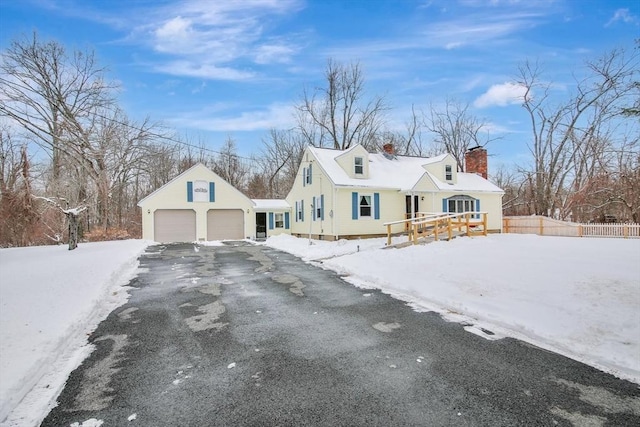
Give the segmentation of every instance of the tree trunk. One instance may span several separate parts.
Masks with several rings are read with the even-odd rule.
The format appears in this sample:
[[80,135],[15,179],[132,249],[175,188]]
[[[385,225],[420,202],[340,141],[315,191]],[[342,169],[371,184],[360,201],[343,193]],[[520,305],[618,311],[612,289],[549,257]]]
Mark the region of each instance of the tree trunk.
[[78,215],[70,212],[66,214],[69,222],[69,250],[73,250],[77,248],[78,234]]

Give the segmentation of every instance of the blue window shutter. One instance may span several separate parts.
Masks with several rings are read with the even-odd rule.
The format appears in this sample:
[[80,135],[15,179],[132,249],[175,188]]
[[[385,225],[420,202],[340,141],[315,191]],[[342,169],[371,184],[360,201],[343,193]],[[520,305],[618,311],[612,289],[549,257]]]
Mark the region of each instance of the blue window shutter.
[[271,231],[274,227],[274,214],[273,212],[269,212],[269,228]]
[[304,221],[304,200],[301,200],[301,208],[300,206],[301,212],[301,221]]
[[215,184],[214,182],[210,182],[209,185],[209,201],[211,202],[215,202]]
[[447,213],[448,211],[448,201],[447,199],[443,199],[442,206],[442,212]]
[[289,229],[290,227],[290,222],[289,224],[290,218],[289,212],[285,212],[284,215],[285,229]]
[[323,220],[324,220],[324,206],[325,208],[324,201],[324,196],[323,193],[320,197],[320,203],[321,209],[320,213],[321,215],[320,219]]
[[[480,200],[478,199],[475,200],[476,204],[476,212],[479,212],[480,210]],[[480,217],[479,213],[477,216],[476,214],[476,218],[480,218]]]
[[306,186],[307,172],[307,168],[303,168],[303,175],[302,173],[303,179],[303,187]]
[[311,206],[312,212],[312,218],[314,222],[317,218],[316,217],[316,198],[315,195],[312,199],[312,208]]
[[358,193],[356,192],[352,192],[352,219],[354,220],[358,219]]
[[309,164],[308,172],[309,176],[309,184],[312,184],[312,164]]
[[189,181],[187,183],[187,201],[189,202],[193,202],[193,182]]
[[374,219],[380,219],[380,197],[379,193],[374,193]]
[[298,211],[299,211],[298,207],[298,203],[296,200],[295,205],[295,222],[298,222]]

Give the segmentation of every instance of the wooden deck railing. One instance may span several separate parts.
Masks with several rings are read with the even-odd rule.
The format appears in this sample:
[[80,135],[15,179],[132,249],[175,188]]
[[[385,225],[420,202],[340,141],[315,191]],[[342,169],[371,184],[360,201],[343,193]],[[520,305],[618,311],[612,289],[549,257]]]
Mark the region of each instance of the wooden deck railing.
[[437,213],[419,212],[415,217],[396,221],[388,222],[383,224],[387,229],[387,245],[391,246],[392,230],[392,226],[400,224],[404,224],[404,231],[408,236],[408,240],[416,244],[420,238],[425,238],[433,236],[436,241],[445,234],[449,240],[453,237],[454,233],[458,234],[462,233],[468,236],[477,235],[487,235],[487,212],[442,213]]

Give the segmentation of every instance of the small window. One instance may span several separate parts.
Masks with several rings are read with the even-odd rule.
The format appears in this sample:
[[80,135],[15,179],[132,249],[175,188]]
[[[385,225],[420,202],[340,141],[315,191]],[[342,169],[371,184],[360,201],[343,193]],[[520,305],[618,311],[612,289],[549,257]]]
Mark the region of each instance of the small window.
[[448,181],[452,181],[453,179],[452,166],[450,165],[446,165],[445,168],[445,180]]
[[298,221],[302,221],[303,219],[303,206],[302,202],[298,202],[297,205],[297,211],[296,213]]
[[305,183],[306,185],[310,185],[311,183],[311,168],[306,168],[305,171]]
[[359,216],[362,217],[371,217],[372,205],[371,201],[372,197],[369,195],[362,195],[360,196],[359,205]]
[[321,219],[322,217],[322,210],[323,208],[322,203],[322,199],[321,197],[317,197],[315,200],[316,216],[317,219]]
[[284,228],[284,214],[282,213],[275,213],[275,228]]
[[363,165],[363,158],[361,157],[355,157],[354,160],[354,164],[355,168],[354,171],[356,175],[362,175],[363,173],[364,168]]

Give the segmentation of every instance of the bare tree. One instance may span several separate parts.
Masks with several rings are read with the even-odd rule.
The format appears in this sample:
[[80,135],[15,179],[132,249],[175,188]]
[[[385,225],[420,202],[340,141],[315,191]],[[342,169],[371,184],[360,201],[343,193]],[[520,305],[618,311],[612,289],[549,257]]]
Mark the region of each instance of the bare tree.
[[485,146],[490,142],[498,139],[491,137],[487,127],[487,123],[473,115],[469,110],[469,104],[464,104],[447,98],[444,107],[440,108],[432,104],[428,115],[425,119],[427,129],[435,135],[435,142],[437,151],[449,153],[455,158],[458,170],[464,172],[465,168],[465,153],[474,146]]
[[337,149],[346,149],[356,144],[361,144],[366,147],[371,146],[376,136],[384,124],[384,114],[387,107],[383,98],[378,95],[366,100],[365,82],[363,72],[359,64],[354,62],[346,66],[329,59],[325,72],[326,86],[321,88],[317,88],[311,92],[304,90],[302,102],[297,106],[298,129],[309,145],[320,147],[331,147]]
[[7,128],[1,128],[0,133],[0,244],[4,246],[24,246],[31,242],[31,235],[30,228],[38,219],[31,200],[31,179],[29,170],[30,164],[25,145],[16,144],[11,134]]
[[424,125],[423,120],[420,115],[416,110],[414,105],[412,105],[410,118],[404,122],[404,131],[384,131],[375,136],[376,144],[375,144],[380,152],[385,144],[390,143],[394,146],[394,149],[397,154],[423,157],[437,154],[432,147],[425,146],[423,138]]
[[533,213],[544,215],[559,215],[564,218],[570,214],[567,195],[574,193],[600,171],[606,169],[608,163],[604,154],[611,150],[611,144],[615,139],[615,128],[625,119],[620,113],[621,109],[631,92],[630,81],[638,69],[637,53],[627,57],[624,52],[615,50],[596,61],[587,63],[587,77],[576,82],[576,92],[563,102],[557,103],[550,98],[551,84],[543,79],[540,67],[529,62],[520,67],[518,83],[526,89],[523,99],[523,107],[527,111],[531,124],[532,140],[529,146],[534,166],[526,171],[526,180],[530,189]]
[[104,69],[97,65],[93,52],[74,51],[69,55],[63,47],[55,41],[41,42],[35,33],[31,37],[13,41],[7,50],[3,52],[0,67],[0,115],[8,117],[16,122],[31,135],[32,139],[51,155],[52,160],[53,180],[58,179],[61,174],[62,156],[70,156],[78,165],[84,162],[82,148],[65,134],[70,126],[75,126],[98,108],[103,108],[113,103],[111,93],[115,86],[104,80]]
[[305,139],[298,133],[291,130],[283,130],[270,129],[268,139],[262,139],[262,146],[256,160],[261,175],[266,181],[267,192],[266,197],[271,198],[281,198],[285,196],[291,188],[294,182],[303,153],[306,147]]
[[228,137],[225,142],[219,153],[214,160],[213,171],[215,172],[233,186],[243,192],[249,172],[249,167],[237,154],[236,142],[232,137]]

